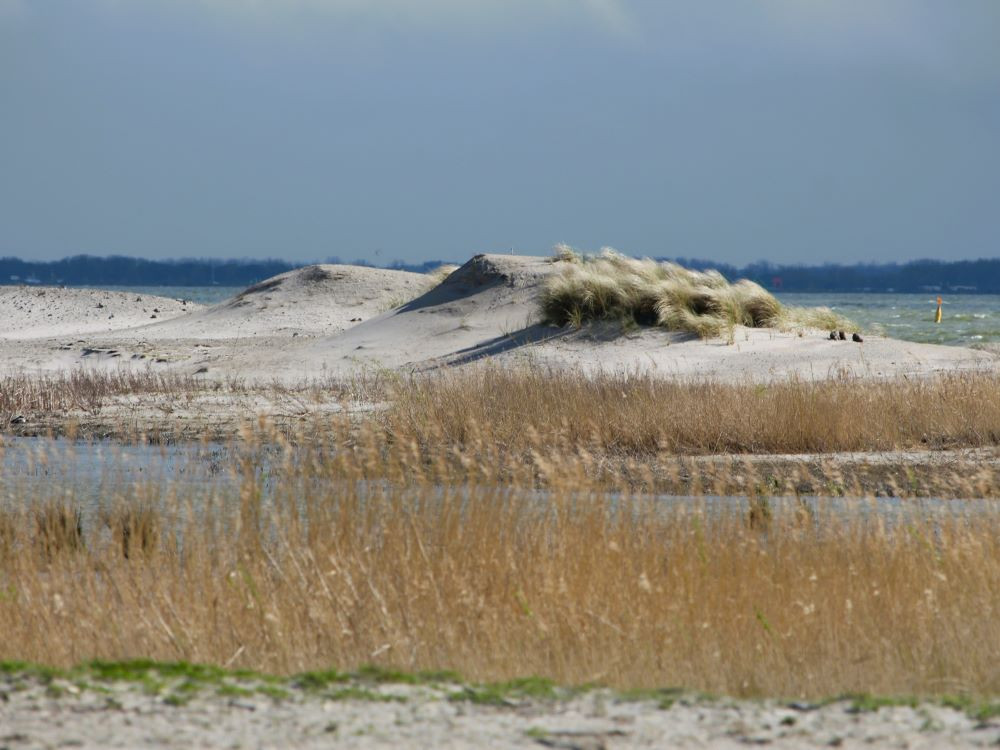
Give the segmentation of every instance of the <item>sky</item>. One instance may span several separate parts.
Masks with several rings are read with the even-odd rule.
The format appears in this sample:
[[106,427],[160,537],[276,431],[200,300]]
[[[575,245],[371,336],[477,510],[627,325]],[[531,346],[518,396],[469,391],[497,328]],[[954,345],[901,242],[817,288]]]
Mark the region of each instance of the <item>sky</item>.
[[995,0],[172,0],[0,0],[0,254],[44,261],[77,254],[177,257],[403,260],[463,260],[478,252],[548,253],[557,242],[589,251],[608,245],[633,255],[699,258],[737,264],[766,260],[777,263],[872,262],[1000,257],[1000,3]]

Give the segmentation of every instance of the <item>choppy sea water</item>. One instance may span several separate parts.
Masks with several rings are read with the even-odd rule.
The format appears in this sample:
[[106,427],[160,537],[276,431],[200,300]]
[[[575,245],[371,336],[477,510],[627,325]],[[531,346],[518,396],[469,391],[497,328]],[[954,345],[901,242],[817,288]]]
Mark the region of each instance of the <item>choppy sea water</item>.
[[777,295],[784,304],[800,306],[826,306],[859,324],[863,330],[899,339],[925,343],[964,346],[977,346],[1000,343],[1000,295],[943,295],[942,320],[940,324],[935,323],[936,294],[891,294],[861,293],[849,294],[823,293],[797,294],[789,293]]

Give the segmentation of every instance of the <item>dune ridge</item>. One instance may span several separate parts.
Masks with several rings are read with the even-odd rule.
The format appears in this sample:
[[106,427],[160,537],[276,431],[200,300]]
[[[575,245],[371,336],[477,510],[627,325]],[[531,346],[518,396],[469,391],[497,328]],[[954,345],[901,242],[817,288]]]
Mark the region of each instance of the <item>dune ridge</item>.
[[106,331],[91,312],[102,311],[93,295],[118,294],[123,305],[128,295],[82,290],[45,289],[46,304],[79,311],[63,315],[58,326],[26,325],[26,319],[6,316],[0,328],[0,351],[6,371],[63,371],[81,366],[154,368],[158,371],[292,383],[327,377],[349,377],[369,368],[418,373],[482,362],[584,372],[639,372],[672,378],[762,382],[795,378],[814,380],[843,377],[889,377],[943,372],[996,370],[996,353],[866,336],[863,343],[830,340],[828,331],[803,327],[782,329],[733,325],[724,336],[704,336],[612,320],[562,326],[546,323],[542,303],[546,286],[573,262],[565,257],[480,254],[450,273],[426,275],[365,267],[334,265],[309,266],[260,282],[223,303],[207,308],[175,301],[156,303],[166,320],[152,319],[146,301],[114,320],[121,327]]
[[229,299],[191,315],[144,329],[141,335],[157,339],[221,339],[300,335],[333,335],[422,293],[434,284],[427,275],[393,270],[345,265],[319,264],[304,267],[271,278],[251,286]]

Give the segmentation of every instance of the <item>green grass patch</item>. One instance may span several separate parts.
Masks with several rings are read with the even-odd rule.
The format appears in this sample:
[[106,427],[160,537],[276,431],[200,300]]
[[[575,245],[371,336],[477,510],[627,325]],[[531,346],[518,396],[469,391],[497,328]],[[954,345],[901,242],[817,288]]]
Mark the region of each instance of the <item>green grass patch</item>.
[[350,686],[337,689],[323,694],[327,699],[339,701],[346,701],[351,700],[371,702],[406,702],[403,696],[384,694],[366,688],[354,686]]
[[[479,685],[471,685],[448,695],[449,700],[470,702],[481,705],[504,705],[518,700],[531,699],[553,700],[559,697],[555,684],[550,680],[538,677],[528,677],[505,682]],[[566,691],[567,696],[573,691]]]
[[342,672],[335,669],[305,672],[294,676],[291,681],[293,685],[309,690],[323,690],[331,685],[355,681],[379,684],[404,684],[413,685],[451,683],[463,683],[461,676],[451,671],[431,671],[409,672],[373,665],[363,665],[354,672]]
[[151,676],[155,676],[165,680],[176,679],[183,679],[201,683],[216,683],[231,674],[222,669],[213,666],[183,662],[156,662],[149,660],[107,661],[95,660],[86,664],[85,669],[93,678],[109,682],[123,681],[128,682],[140,681]]
[[977,721],[984,722],[1000,717],[1000,701],[986,701],[974,699],[970,696],[960,695],[946,696],[940,700],[941,705],[964,713]]
[[251,689],[237,685],[227,683],[219,686],[216,691],[216,694],[223,697],[240,698],[249,698],[255,696],[255,691]]
[[[465,701],[481,705],[505,706],[528,700],[564,700],[591,690],[607,690],[599,684],[564,688],[543,677],[530,677],[495,683],[465,684],[457,673],[446,671],[407,672],[366,665],[351,673],[330,670],[307,672],[290,677],[282,677],[245,670],[227,670],[209,665],[144,660],[108,661],[97,660],[66,670],[20,661],[0,661],[0,675],[5,677],[10,688],[22,689],[32,684],[44,686],[47,697],[61,698],[73,693],[71,686],[80,691],[93,691],[107,696],[110,705],[118,705],[107,685],[117,683],[139,687],[151,695],[162,696],[166,705],[183,706],[204,689],[214,687],[214,695],[245,699],[259,694],[280,702],[293,698],[296,690],[338,701],[405,702],[406,696],[388,694],[371,689],[372,685],[453,685],[459,688],[446,694],[449,701]],[[937,705],[959,711],[976,721],[987,722],[1000,718],[1000,700],[966,695],[923,696],[898,696],[849,693],[808,704],[815,708],[837,703],[846,703],[848,711],[856,713],[875,712],[883,708]],[[667,686],[667,688],[609,691],[613,700],[651,702],[664,711],[679,701],[698,703],[719,701],[719,696]]]
[[0,674],[22,677],[29,677],[37,679],[44,683],[50,682],[54,679],[61,677],[67,677],[67,671],[55,668],[16,660],[14,661],[0,661]]
[[685,691],[681,688],[669,687],[659,689],[622,691],[616,694],[619,700],[627,702],[653,702],[662,710],[667,710],[673,706],[677,701],[685,695]]
[[256,692],[261,695],[268,697],[276,701],[282,701],[290,699],[293,695],[290,691],[274,685],[262,685],[257,688]]
[[328,687],[332,684],[344,683],[350,679],[351,675],[330,669],[332,670],[315,671],[305,672],[297,675],[292,678],[292,685],[307,690],[313,691],[322,690]]
[[891,707],[916,707],[920,701],[915,696],[881,696],[862,693],[842,696],[839,700],[847,700],[850,704],[849,710],[858,713],[875,712],[882,708]]

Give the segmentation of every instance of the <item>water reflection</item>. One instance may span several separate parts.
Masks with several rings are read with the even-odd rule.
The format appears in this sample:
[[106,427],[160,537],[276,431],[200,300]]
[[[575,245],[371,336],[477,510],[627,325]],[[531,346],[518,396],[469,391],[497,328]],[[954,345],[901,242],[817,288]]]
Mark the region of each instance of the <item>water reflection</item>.
[[[165,445],[125,445],[102,441],[89,442],[42,438],[4,438],[0,453],[0,505],[9,508],[56,498],[67,500],[87,515],[97,512],[102,503],[116,501],[168,500],[168,495],[181,497],[188,503],[212,503],[236,499],[248,465],[254,470],[254,485],[265,505],[274,499],[278,490],[277,454],[268,448],[241,454],[238,446],[209,443],[184,443]],[[793,513],[814,520],[835,518],[865,523],[876,521],[892,526],[914,520],[972,519],[1000,512],[1000,503],[990,499],[913,498],[878,497],[774,497],[752,500],[742,496],[624,495],[603,495],[610,508],[619,509],[623,500],[634,508],[681,515],[696,514],[720,518],[764,512],[781,518]],[[546,504],[553,498],[546,490],[498,489],[490,494],[498,502],[516,500]],[[361,498],[380,496],[389,490],[387,483],[366,481],[348,489]],[[310,485],[322,495],[336,496],[344,482],[310,477]],[[442,486],[430,494],[468,496],[467,488]],[[591,496],[578,496],[581,507],[595,499]],[[421,488],[421,499],[428,498],[427,488]]]

